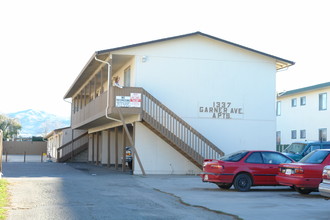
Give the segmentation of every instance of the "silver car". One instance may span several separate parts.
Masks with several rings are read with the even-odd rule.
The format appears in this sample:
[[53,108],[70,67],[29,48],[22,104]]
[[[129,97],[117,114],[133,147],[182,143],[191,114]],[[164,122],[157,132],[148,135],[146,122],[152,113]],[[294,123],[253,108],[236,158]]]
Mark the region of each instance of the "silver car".
[[330,167],[329,165],[324,167],[322,177],[322,181],[319,186],[319,191],[321,195],[326,197],[330,197]]

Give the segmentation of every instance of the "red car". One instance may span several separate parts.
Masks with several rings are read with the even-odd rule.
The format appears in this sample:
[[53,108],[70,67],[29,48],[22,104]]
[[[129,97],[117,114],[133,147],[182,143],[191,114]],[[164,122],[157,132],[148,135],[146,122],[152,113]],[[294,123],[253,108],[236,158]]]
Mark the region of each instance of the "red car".
[[284,185],[290,186],[294,187],[296,191],[302,194],[308,194],[313,191],[317,191],[320,183],[322,182],[322,175],[323,169],[326,165],[330,165],[330,149],[321,149],[313,151],[304,157],[298,162],[289,164],[281,164],[279,167],[279,173],[276,178],[279,184]]
[[244,150],[221,157],[220,160],[210,159],[205,159],[203,165],[203,173],[200,174],[203,182],[208,182],[213,183],[224,189],[229,189],[233,185],[236,190],[243,191],[249,191],[251,186],[270,185],[279,185],[275,179],[278,172],[278,165],[281,163],[287,163],[294,162],[294,160],[278,152],[272,151],[256,151],[258,150],[250,151]]

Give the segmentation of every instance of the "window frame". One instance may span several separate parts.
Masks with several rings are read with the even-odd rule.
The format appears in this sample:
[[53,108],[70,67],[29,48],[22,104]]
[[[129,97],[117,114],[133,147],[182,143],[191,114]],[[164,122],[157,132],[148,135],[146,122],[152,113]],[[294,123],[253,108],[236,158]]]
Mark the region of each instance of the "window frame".
[[276,116],[281,116],[281,101],[277,101],[276,104]]
[[307,130],[304,129],[300,130],[300,139],[306,139],[306,131]]
[[301,98],[300,96],[300,106],[305,106],[306,104],[306,96],[302,96]]
[[327,110],[327,93],[320,93],[319,96],[319,110],[322,111]]
[[291,101],[291,107],[297,107],[297,98],[292,98]]
[[327,141],[327,128],[320,128],[319,131],[319,141],[324,142],[322,141]]

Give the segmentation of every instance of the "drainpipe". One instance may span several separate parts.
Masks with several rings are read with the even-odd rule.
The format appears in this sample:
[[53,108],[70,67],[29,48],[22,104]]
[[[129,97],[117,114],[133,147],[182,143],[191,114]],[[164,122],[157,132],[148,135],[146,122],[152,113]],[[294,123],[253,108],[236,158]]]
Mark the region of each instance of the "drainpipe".
[[110,74],[111,67],[110,63],[99,59],[95,56],[95,60],[108,65],[108,82],[107,99],[107,105],[105,110],[105,114],[106,118],[112,120],[122,123],[122,121],[118,119],[114,118],[108,116],[109,100],[110,87],[111,83]]

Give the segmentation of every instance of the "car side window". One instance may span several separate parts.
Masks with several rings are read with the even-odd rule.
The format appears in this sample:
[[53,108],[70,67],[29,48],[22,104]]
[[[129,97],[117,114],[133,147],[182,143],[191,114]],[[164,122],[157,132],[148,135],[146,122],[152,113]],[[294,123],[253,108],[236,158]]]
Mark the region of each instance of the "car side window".
[[259,152],[255,152],[250,155],[249,156],[245,161],[247,163],[263,163],[263,160],[260,153]]
[[303,154],[306,155],[311,152],[317,149],[320,149],[322,147],[319,145],[310,145],[306,152]]
[[291,161],[286,157],[285,156],[278,153],[272,152],[262,152],[262,156],[265,163],[268,164],[275,164],[286,163],[290,163]]

